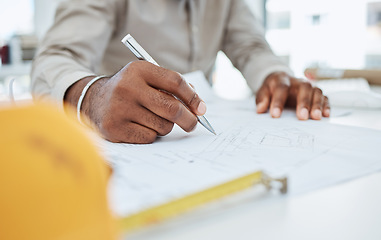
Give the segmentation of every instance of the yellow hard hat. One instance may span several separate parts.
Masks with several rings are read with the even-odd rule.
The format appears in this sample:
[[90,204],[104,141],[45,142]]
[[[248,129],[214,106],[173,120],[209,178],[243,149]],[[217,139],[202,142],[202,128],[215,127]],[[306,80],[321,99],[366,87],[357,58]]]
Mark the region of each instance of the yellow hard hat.
[[28,106],[3,109],[0,110],[0,239],[7,240],[19,240],[23,239],[34,240],[54,239],[65,240],[83,240],[87,239],[96,240],[115,239],[115,224],[108,207],[106,188],[108,173],[108,169],[91,142],[77,123],[70,119],[62,112],[49,105],[43,104],[37,104]]

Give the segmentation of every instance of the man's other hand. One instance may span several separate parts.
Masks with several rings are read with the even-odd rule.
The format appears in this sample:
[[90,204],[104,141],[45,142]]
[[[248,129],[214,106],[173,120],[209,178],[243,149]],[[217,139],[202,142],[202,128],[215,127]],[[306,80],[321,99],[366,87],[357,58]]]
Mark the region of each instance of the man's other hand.
[[[195,115],[202,115],[206,113],[206,108],[205,104],[194,91],[178,73],[159,67],[145,61],[136,61],[127,65],[111,78],[98,80],[89,89],[84,99],[81,112],[88,116],[93,125],[98,129],[105,139],[114,142],[137,143],[152,143],[159,136],[163,136],[171,132],[174,123],[181,127],[184,131],[189,132],[193,130],[197,123],[197,119]],[[92,79],[92,77],[83,79],[72,85],[68,90],[65,96],[65,100],[76,106],[80,93],[85,85]]]
[[270,110],[270,115],[274,118],[280,117],[282,112],[285,107],[289,107],[296,108],[296,114],[299,120],[306,120],[310,118],[315,120],[319,120],[323,117],[329,117],[330,113],[330,108],[328,99],[319,88],[312,86],[310,82],[302,79],[293,78],[282,72],[270,74],[266,79],[256,95],[257,113],[264,113]]

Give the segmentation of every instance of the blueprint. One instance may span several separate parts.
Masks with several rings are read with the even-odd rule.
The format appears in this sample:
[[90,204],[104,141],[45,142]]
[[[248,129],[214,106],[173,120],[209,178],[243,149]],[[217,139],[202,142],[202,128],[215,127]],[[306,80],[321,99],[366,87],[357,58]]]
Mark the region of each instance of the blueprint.
[[298,194],[345,181],[377,171],[381,170],[381,131],[330,124],[327,120],[317,121],[297,121],[294,111],[286,111],[280,119],[273,119],[267,114],[259,115],[255,113],[254,100],[238,101],[227,101],[211,97],[207,102],[208,108],[206,116],[218,134],[214,136],[200,125],[192,133],[186,133],[176,126],[169,135],[160,138],[151,145],[117,144],[99,140],[98,144],[107,160],[112,164],[114,171],[110,181],[109,193],[111,205],[115,213],[120,216],[125,216],[174,199],[256,171],[261,170],[274,177],[287,176],[289,180],[289,194]]

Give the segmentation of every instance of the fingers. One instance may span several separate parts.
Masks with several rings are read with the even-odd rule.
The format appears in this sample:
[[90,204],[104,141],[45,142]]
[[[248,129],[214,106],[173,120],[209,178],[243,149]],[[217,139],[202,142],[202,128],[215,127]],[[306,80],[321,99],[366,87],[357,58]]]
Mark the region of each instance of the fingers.
[[270,106],[270,113],[273,118],[278,118],[280,117],[288,97],[289,86],[290,84],[288,75],[284,73],[275,73],[268,76],[260,89],[257,93],[257,97],[256,101],[257,105],[257,113],[265,113]]
[[157,133],[153,130],[137,123],[129,122],[125,121],[123,124],[119,124],[118,128],[112,128],[112,132],[110,132],[104,135],[105,138],[109,141],[119,143],[126,143],[143,144],[152,143],[156,140],[157,136]]
[[256,101],[257,105],[257,113],[265,113],[269,107],[270,105],[270,115],[274,118],[278,118],[280,117],[285,105],[288,95],[288,86],[285,84],[279,84],[279,85],[275,87],[272,94],[271,93],[269,88],[265,87],[261,88],[258,92]]
[[112,120],[104,123],[102,129],[101,127],[100,132],[106,140],[117,143],[127,143],[142,144],[146,144],[151,143],[155,141],[157,137],[157,132],[151,129],[136,123],[125,120],[123,121],[118,121]]
[[99,128],[102,135],[108,140],[114,142],[139,143],[151,143],[155,140],[157,136],[164,136],[171,132],[174,124],[171,122],[155,114],[142,106],[135,104],[127,106],[126,104],[120,104],[115,108],[111,109],[112,114],[107,114],[101,123],[100,128]]
[[279,84],[275,89],[273,95],[270,106],[270,113],[273,118],[278,118],[280,117],[284,107],[286,101],[288,96],[288,89],[289,89],[288,85],[284,84]]
[[[102,123],[100,130],[101,134],[108,140],[114,142],[136,143],[140,144],[147,143],[151,143],[155,140],[157,136],[163,136],[167,134],[171,131],[173,127],[173,123],[156,115],[143,107],[134,107],[131,109],[123,109],[123,106],[120,106],[118,112],[114,111],[114,113],[107,116]],[[124,114],[128,111],[132,111],[134,113],[130,115]]]
[[328,99],[325,95],[324,97],[323,104],[323,116],[325,117],[329,117],[330,115],[330,107]]
[[319,120],[323,117],[330,117],[330,110],[329,101],[327,97],[323,94],[322,90],[314,86],[309,82],[302,79],[291,77],[291,84],[289,92],[288,106],[296,106],[296,114],[299,120],[306,120],[310,118],[314,120]]
[[322,90],[316,87],[314,87],[308,82],[302,82],[300,84],[297,99],[297,117],[301,120],[306,120],[310,118],[314,120],[319,120],[323,117],[329,117],[330,113],[330,108],[328,98],[324,96]]
[[330,108],[328,98],[322,94],[321,89],[312,86],[310,82],[305,81],[296,78],[290,77],[286,74],[282,73],[275,73],[268,76],[260,89],[257,93],[256,103],[257,105],[257,113],[265,113],[269,107],[272,118],[276,118],[280,117],[284,107],[286,105],[290,107],[296,107],[296,115],[299,120],[306,120],[310,118],[314,120],[319,120],[323,117],[329,117],[330,113]]
[[265,113],[269,107],[270,103],[271,96],[269,88],[268,89],[267,85],[263,85],[259,90],[256,95],[256,103],[257,113]]
[[146,78],[148,84],[154,88],[166,91],[172,94],[182,101],[193,113],[200,116],[206,114],[206,105],[193,89],[183,78],[180,74],[163,68],[158,67],[152,64],[150,64],[151,71],[148,71],[144,74],[150,74]]
[[303,82],[301,83],[300,84],[297,99],[296,114],[299,120],[305,120],[309,119],[309,113],[311,108],[311,104],[312,88],[311,84],[307,82]]
[[136,114],[130,117],[130,121],[138,124],[150,129],[154,130],[157,134],[159,136],[164,136],[170,133],[173,128],[174,124],[174,123],[163,118],[159,116],[147,109],[142,107],[136,110]]
[[154,141],[156,137],[168,134],[172,129],[175,123],[188,132],[193,130],[197,123],[197,118],[194,114],[203,115],[206,111],[205,104],[195,92],[178,73],[159,67],[145,61],[136,61],[128,64],[94,92],[91,111],[89,109],[89,115],[93,124],[105,138],[113,142],[142,143],[149,143]]
[[313,88],[312,93],[312,104],[310,113],[311,119],[318,120],[320,120],[322,117],[322,113],[324,101],[324,98],[322,92],[319,88]]
[[145,92],[144,97],[143,95],[138,99],[138,103],[155,114],[170,122],[175,123],[181,127],[184,131],[189,132],[195,128],[197,124],[197,119],[195,115],[191,112],[179,101],[172,96],[166,93],[153,88],[148,88]]

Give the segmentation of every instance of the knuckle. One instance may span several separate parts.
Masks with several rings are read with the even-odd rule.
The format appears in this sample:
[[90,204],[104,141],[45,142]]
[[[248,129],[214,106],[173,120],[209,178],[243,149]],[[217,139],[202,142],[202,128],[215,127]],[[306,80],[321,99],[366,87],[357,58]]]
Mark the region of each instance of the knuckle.
[[[162,81],[160,80],[164,79],[168,78],[168,74],[169,70],[165,69],[166,68],[159,67],[155,65],[151,66],[150,65],[150,70],[151,70],[153,74],[152,76],[154,76],[153,81]],[[151,64],[150,62],[149,64]]]
[[190,132],[195,129],[195,128],[197,124],[197,120],[195,117],[194,120],[189,123],[190,124],[183,129],[187,132]]
[[309,95],[305,95],[300,97],[299,95],[297,102],[298,100],[298,104],[302,104],[301,105],[306,107],[310,105],[311,103],[311,97]]
[[180,88],[186,83],[184,79],[178,74],[174,72],[171,74],[170,74],[169,78],[171,81],[171,85],[172,85],[174,89],[178,89]]
[[312,89],[312,86],[310,82],[302,82],[300,85],[301,88],[306,89]]
[[167,101],[165,104],[165,106],[168,116],[171,121],[176,121],[182,114],[182,109],[179,102],[177,101]]
[[110,121],[102,121],[102,127],[100,130],[101,134],[109,141],[116,143],[125,142],[123,143],[146,144],[151,143],[155,141],[157,137],[157,135],[155,131],[148,129],[140,129],[142,128],[137,129],[134,125],[129,122],[122,124],[118,124],[118,122]]
[[119,82],[113,90],[112,95],[112,97],[115,99],[123,99],[127,97],[125,96],[130,96],[134,94],[136,92],[131,90],[131,85],[126,85],[120,82],[120,84]]
[[289,86],[289,85],[283,82],[279,82],[276,86],[277,89],[282,90],[288,90]]
[[161,136],[167,135],[167,134],[171,132],[172,129],[174,124],[171,122],[167,120],[162,118],[155,115],[151,115],[153,116],[147,117],[146,121],[152,124],[154,130]]
[[188,102],[188,105],[193,106],[193,105],[198,106],[199,102],[200,104],[201,99],[200,99],[198,94],[194,92],[194,93],[191,98]]
[[153,132],[154,131],[149,131],[151,132],[148,132],[142,136],[141,141],[141,143],[145,144],[149,144],[154,142],[156,140],[157,136],[158,135]]
[[330,108],[330,103],[328,97],[325,96],[324,99],[324,105],[326,108]]
[[131,61],[133,62],[129,62],[122,70],[122,72],[126,74],[130,74],[131,72],[136,71],[139,69],[140,69],[141,65],[141,61]]
[[266,85],[262,85],[260,89],[256,92],[256,98],[259,100],[261,100],[268,97],[269,95],[269,91],[270,93],[269,87]]
[[126,68],[134,68],[139,66],[139,61],[132,61],[128,63],[125,67]]
[[128,138],[124,141],[128,143],[147,144],[152,143],[156,140],[157,136],[156,132],[153,131],[149,129],[138,129],[131,127],[129,127],[129,129],[125,131],[124,135]]
[[119,79],[114,85],[111,89],[111,100],[118,100],[124,102],[129,99],[136,98],[140,94],[144,93],[144,90],[146,86],[141,80],[143,79],[141,77],[129,75]]
[[319,88],[318,87],[314,87],[314,90],[315,94],[322,95],[323,95],[323,91]]
[[284,102],[280,100],[274,100],[272,103],[272,107],[283,108],[284,106]]
[[315,100],[313,103],[313,107],[311,108],[322,108],[323,104],[322,105],[322,101],[319,100]]
[[137,68],[141,68],[145,66],[149,65],[151,64],[147,61],[141,60],[135,60],[137,61],[133,61],[128,64],[131,66]]
[[162,136],[164,136],[168,134],[172,131],[174,124],[172,123],[165,123],[167,124],[163,124],[163,125],[160,129],[160,133],[158,133]]

